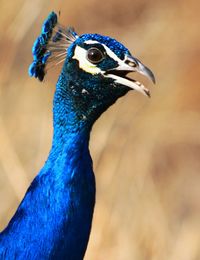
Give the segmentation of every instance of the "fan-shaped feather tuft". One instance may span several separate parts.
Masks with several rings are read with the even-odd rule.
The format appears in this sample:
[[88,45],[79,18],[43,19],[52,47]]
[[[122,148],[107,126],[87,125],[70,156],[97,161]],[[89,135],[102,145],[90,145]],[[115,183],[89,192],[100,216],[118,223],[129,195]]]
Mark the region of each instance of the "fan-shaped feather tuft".
[[32,51],[33,57],[33,61],[29,68],[29,75],[39,79],[42,82],[47,71],[47,70],[59,64],[65,60],[67,52],[67,49],[71,43],[73,43],[78,37],[76,33],[72,27],[66,28],[59,24],[57,20],[57,14],[53,11],[44,22],[42,28],[40,36],[36,40],[33,46]]

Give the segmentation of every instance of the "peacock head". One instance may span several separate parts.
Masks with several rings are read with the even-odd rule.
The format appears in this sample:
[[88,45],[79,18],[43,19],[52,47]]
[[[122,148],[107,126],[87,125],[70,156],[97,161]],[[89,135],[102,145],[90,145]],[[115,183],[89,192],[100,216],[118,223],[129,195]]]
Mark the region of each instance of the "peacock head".
[[70,82],[74,93],[80,100],[81,96],[86,100],[88,104],[94,101],[93,107],[98,106],[98,103],[106,107],[114,103],[117,99],[125,94],[130,90],[136,90],[147,96],[151,96],[149,90],[143,86],[140,82],[127,77],[127,74],[131,72],[137,72],[146,76],[155,83],[155,79],[152,72],[136,58],[132,56],[128,49],[123,45],[114,39],[109,37],[96,34],[85,34],[78,36],[72,28],[65,28],[58,23],[56,14],[52,12],[44,23],[42,29],[41,35],[37,39],[33,47],[33,62],[29,69],[29,75],[37,78],[42,81],[48,69],[63,62],[64,64],[61,76]]

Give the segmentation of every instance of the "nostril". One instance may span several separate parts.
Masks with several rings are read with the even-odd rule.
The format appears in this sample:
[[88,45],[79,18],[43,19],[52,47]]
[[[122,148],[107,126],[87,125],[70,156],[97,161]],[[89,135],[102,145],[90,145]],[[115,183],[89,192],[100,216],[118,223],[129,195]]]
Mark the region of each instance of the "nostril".
[[126,60],[125,63],[131,67],[137,67],[137,63],[131,60]]

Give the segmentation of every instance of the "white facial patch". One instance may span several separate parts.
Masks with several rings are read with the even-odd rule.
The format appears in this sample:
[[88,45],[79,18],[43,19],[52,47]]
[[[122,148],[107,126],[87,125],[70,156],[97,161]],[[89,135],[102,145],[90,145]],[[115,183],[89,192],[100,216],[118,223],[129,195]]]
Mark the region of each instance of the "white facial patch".
[[[94,64],[88,61],[87,56],[87,50],[84,49],[79,46],[76,46],[73,58],[79,61],[79,67],[85,71],[90,73],[93,74],[97,74],[99,73],[104,74],[104,77],[111,78],[117,83],[123,85],[127,86],[147,96],[151,96],[149,90],[144,87],[141,83],[137,81],[133,81],[123,77],[113,74],[109,74],[109,70],[105,75],[104,72],[106,71],[103,71]],[[118,63],[118,66],[113,70],[130,71],[136,71],[134,67],[135,66],[129,66],[131,65],[125,63],[125,59],[126,61],[127,59],[126,55],[123,61],[108,47],[104,44],[100,43],[101,42],[90,40],[85,41],[86,44],[101,44],[104,48],[108,56],[114,60]]]
[[[97,65],[92,63],[88,61],[87,56],[87,50],[84,49],[79,46],[76,46],[75,50],[74,55],[72,58],[77,60],[78,62],[79,60],[79,67],[85,71],[89,73],[94,74],[103,73],[104,71],[97,67]],[[123,61],[112,51],[106,45],[101,43],[97,41],[89,40],[85,41],[86,44],[101,44],[104,48],[106,51],[107,55],[118,63],[118,67],[117,67],[114,69],[120,70],[133,71],[133,68],[131,67]]]
[[101,44],[104,48],[106,51],[107,55],[118,63],[118,67],[114,68],[117,70],[133,71],[133,67],[132,67],[124,62],[127,58],[126,59],[126,55],[124,60],[122,60],[112,51],[111,50],[111,49],[104,44],[97,41],[89,40],[84,42],[87,44]]
[[87,72],[91,74],[97,74],[102,72],[102,70],[95,65],[88,61],[87,56],[87,50],[84,50],[86,49],[79,47],[81,46],[76,46],[75,50],[74,55],[72,58],[77,60],[79,63],[79,67],[86,72]]

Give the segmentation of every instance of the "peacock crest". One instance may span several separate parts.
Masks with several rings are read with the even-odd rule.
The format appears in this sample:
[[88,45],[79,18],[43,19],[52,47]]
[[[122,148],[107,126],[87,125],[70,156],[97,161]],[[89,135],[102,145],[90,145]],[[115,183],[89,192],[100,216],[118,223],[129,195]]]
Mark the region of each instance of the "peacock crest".
[[41,81],[43,81],[45,75],[48,70],[53,67],[61,63],[65,60],[67,52],[69,45],[75,41],[78,37],[76,33],[72,27],[65,27],[58,23],[58,18],[56,12],[51,12],[48,17],[44,22],[42,28],[41,33],[34,43],[32,50],[33,57],[33,61],[29,68],[29,73],[31,77],[33,76],[37,78]]

